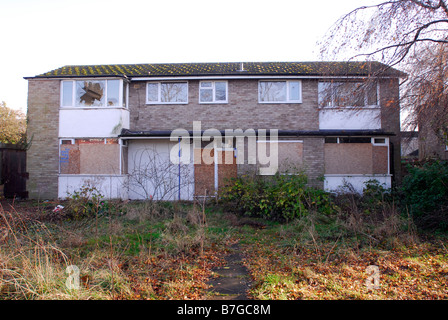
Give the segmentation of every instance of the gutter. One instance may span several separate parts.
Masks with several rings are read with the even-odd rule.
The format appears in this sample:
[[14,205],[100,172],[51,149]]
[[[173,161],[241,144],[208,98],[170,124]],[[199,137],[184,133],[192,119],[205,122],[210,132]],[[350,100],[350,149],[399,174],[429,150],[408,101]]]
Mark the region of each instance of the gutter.
[[[318,130],[314,131],[296,130],[276,130],[279,137],[302,137],[306,136],[311,137],[347,136],[395,136],[396,134],[392,132],[386,132],[382,130]],[[118,136],[123,139],[163,138],[167,138],[171,137],[173,131],[169,130],[132,131],[128,129],[122,129],[121,134]],[[259,129],[245,133],[244,130],[241,134],[230,129],[227,135],[236,137],[241,136],[252,136],[254,131],[256,137],[258,134]],[[203,130],[199,132],[190,130],[191,131],[186,131],[190,137],[193,136],[214,136],[209,132],[211,131]],[[225,130],[214,131],[219,132],[221,136],[226,136],[226,129]],[[272,130],[265,130],[265,134],[270,134]],[[173,135],[173,137],[179,137],[179,135]]]

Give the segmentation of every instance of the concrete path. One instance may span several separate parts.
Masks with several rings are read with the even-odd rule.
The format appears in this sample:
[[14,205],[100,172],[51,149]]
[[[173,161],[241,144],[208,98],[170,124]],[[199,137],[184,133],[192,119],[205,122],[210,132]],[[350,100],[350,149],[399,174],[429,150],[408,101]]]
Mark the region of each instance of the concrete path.
[[242,256],[239,251],[240,247],[238,243],[232,245],[230,254],[225,257],[226,264],[220,267],[211,270],[219,275],[211,280],[207,283],[211,286],[208,300],[247,300],[247,291],[250,287],[250,280],[248,270],[242,263]]

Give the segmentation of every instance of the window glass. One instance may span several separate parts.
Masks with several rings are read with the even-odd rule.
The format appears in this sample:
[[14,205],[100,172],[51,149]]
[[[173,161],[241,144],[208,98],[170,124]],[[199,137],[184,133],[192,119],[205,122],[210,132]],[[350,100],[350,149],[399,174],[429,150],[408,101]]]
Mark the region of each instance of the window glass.
[[213,102],[213,89],[201,89],[200,92],[200,101],[203,102]]
[[263,102],[279,102],[286,101],[286,82],[284,81],[263,81],[259,83],[259,87],[260,101]]
[[289,81],[289,100],[296,101],[298,101],[300,97],[300,87],[299,82],[295,81],[291,81],[290,83]]
[[331,83],[329,82],[319,82],[318,87],[318,103],[320,107],[330,107],[334,104],[332,102],[333,100]]
[[372,84],[367,84],[359,82],[320,82],[318,86],[318,102],[320,107],[353,107],[374,106],[378,105],[377,96],[377,88],[376,83]]
[[213,84],[212,86],[212,82],[201,82],[201,88],[212,88]]
[[160,101],[163,102],[187,102],[187,83],[180,83],[169,82],[165,83],[161,83],[161,97]]
[[62,84],[62,106],[72,106],[73,100],[73,81],[63,81]]
[[122,106],[125,107],[127,106],[126,100],[127,96],[127,88],[128,84],[125,82],[123,82],[123,90],[122,97],[123,101],[122,102]]
[[340,143],[371,143],[371,138],[369,137],[340,137],[339,140]]
[[376,84],[372,84],[368,87],[367,96],[367,104],[371,106],[378,105],[377,87]]
[[225,82],[216,82],[215,85],[215,100],[218,101],[226,101],[227,99],[227,83]]
[[89,81],[76,81],[76,106],[105,106],[105,81],[100,81],[91,80]]
[[120,97],[120,80],[107,80],[107,106],[119,106]]
[[199,91],[200,98],[200,102],[211,102],[209,103],[218,102],[227,102],[227,82],[223,81],[219,81],[215,82],[211,81],[200,82],[200,93]]
[[147,86],[147,100],[150,102],[158,102],[158,83],[148,83]]

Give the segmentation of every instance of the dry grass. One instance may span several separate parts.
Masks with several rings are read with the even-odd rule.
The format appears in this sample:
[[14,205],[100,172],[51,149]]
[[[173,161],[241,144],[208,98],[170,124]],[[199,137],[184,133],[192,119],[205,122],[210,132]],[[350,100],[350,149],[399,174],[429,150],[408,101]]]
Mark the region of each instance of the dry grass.
[[[228,244],[239,240],[253,282],[249,296],[254,299],[448,299],[448,253],[445,236],[427,239],[417,232],[411,220],[399,215],[393,203],[385,203],[369,211],[350,198],[333,217],[315,213],[285,224],[240,217],[220,212],[201,204],[118,203],[117,210],[96,220],[92,219],[71,220],[55,217],[51,210],[55,205],[35,207],[33,202],[0,208],[0,299],[105,299],[201,299],[207,296],[207,281],[212,276],[211,268],[222,263]],[[378,265],[380,274],[380,289],[370,290],[366,287],[369,265]],[[70,289],[65,285],[69,275],[66,268],[71,265],[79,267],[80,289]]]

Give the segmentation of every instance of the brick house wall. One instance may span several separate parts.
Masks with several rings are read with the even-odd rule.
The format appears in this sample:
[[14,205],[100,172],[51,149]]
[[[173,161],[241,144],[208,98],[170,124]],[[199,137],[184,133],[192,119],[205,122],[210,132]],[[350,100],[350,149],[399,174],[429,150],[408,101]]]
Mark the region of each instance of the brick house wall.
[[396,79],[383,79],[379,81],[379,92],[381,111],[381,128],[387,132],[393,132],[397,135],[389,137],[391,143],[393,146],[392,154],[393,158],[393,177],[398,185],[401,181],[401,149],[400,120],[399,87],[399,80],[395,78]]
[[129,106],[131,117],[131,130],[169,130],[180,128],[191,130],[193,121],[201,121],[203,129],[215,128],[219,130],[224,129],[270,129],[297,130],[318,130],[317,87],[317,80],[302,80],[302,104],[258,104],[258,80],[228,80],[228,104],[199,104],[199,80],[190,80],[188,91],[188,104],[162,105],[146,105],[146,82],[132,82],[129,90]]
[[27,171],[29,174],[29,178],[27,182],[27,190],[31,199],[52,199],[57,197],[58,191],[59,149],[58,133],[59,127],[60,86],[60,80],[33,79],[28,81],[28,101],[27,120],[28,118],[27,133],[28,139],[32,139],[31,145],[27,153]]
[[[129,95],[130,129],[135,131],[187,129],[192,130],[193,121],[201,121],[202,129],[216,128],[220,130],[229,129],[267,129],[319,131],[318,86],[318,79],[302,79],[302,103],[274,104],[258,103],[258,79],[228,79],[228,104],[199,104],[199,80],[188,80],[188,104],[146,104],[146,81],[132,81],[129,86]],[[27,187],[30,198],[56,198],[58,194],[59,152],[59,129],[60,79],[49,79],[29,78],[28,83],[28,138],[33,138],[31,146],[27,153],[27,160],[29,176]],[[394,176],[400,182],[400,151],[399,90],[397,78],[380,79],[379,92],[381,111],[381,129],[386,132],[394,132],[398,135],[389,138],[393,144]],[[305,136],[294,138],[303,141],[303,166],[312,186],[323,187],[322,177],[325,173],[324,136]],[[238,173],[250,169],[247,164],[238,164]]]

